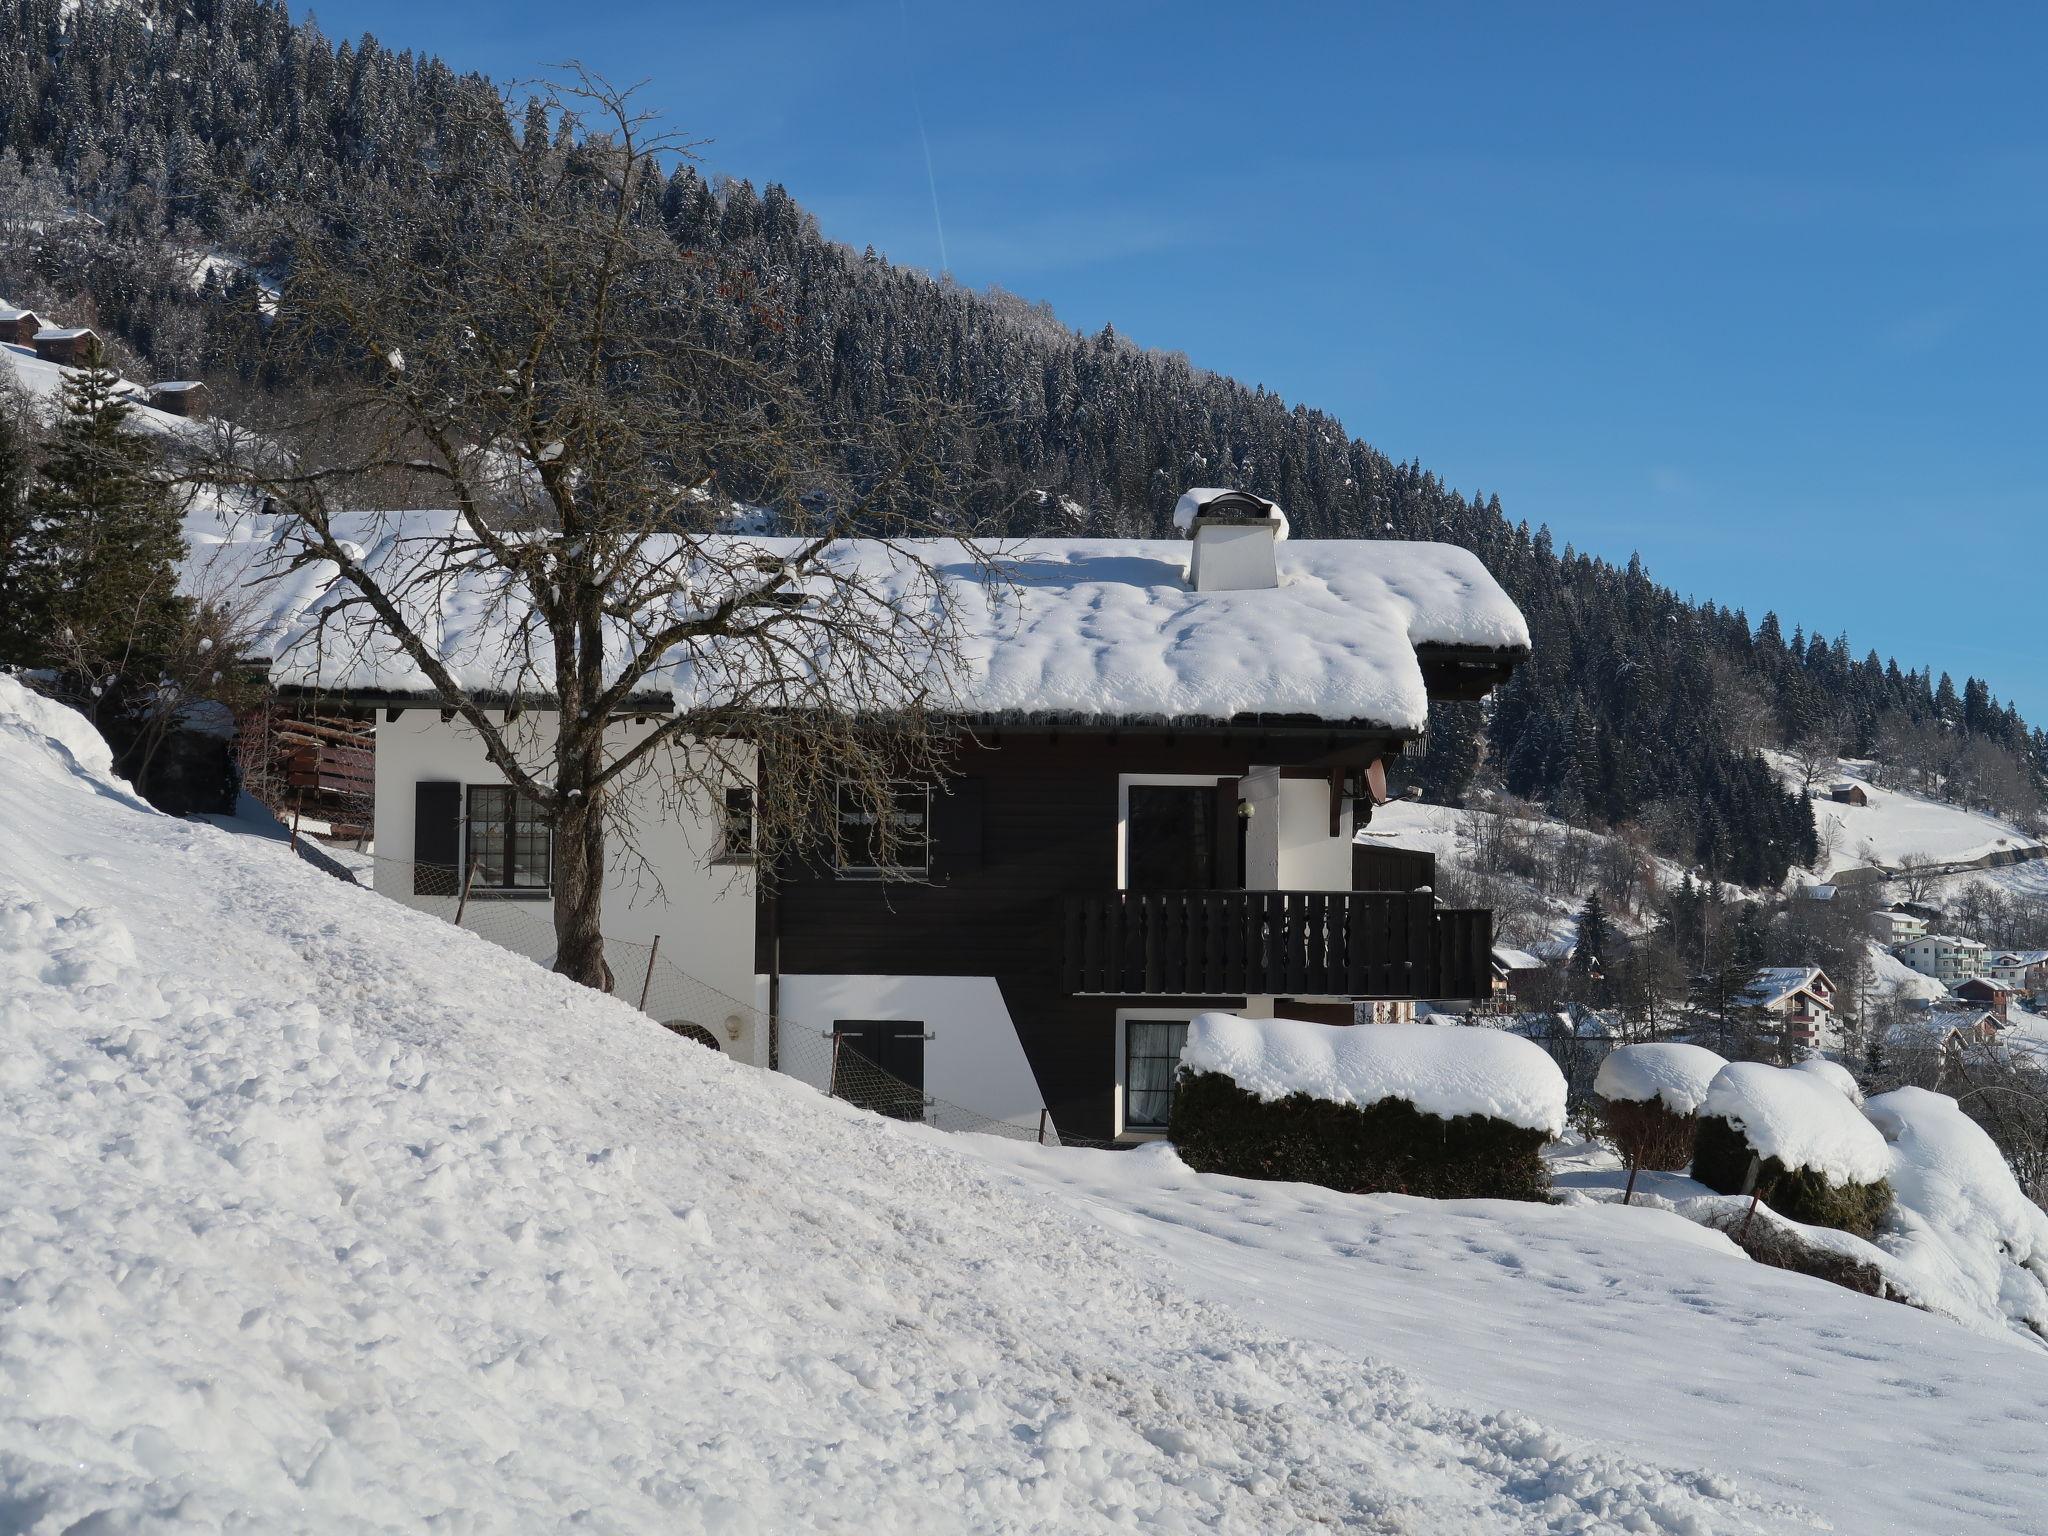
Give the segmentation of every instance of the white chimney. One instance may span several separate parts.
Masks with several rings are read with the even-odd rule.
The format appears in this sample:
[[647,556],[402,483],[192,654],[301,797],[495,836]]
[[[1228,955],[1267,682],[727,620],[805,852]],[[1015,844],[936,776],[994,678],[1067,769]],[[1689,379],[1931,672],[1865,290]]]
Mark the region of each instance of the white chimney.
[[1181,496],[1174,515],[1175,527],[1193,543],[1188,575],[1190,586],[1198,592],[1272,589],[1278,587],[1276,545],[1289,531],[1285,514],[1277,505],[1244,492],[1217,488],[1195,488]]

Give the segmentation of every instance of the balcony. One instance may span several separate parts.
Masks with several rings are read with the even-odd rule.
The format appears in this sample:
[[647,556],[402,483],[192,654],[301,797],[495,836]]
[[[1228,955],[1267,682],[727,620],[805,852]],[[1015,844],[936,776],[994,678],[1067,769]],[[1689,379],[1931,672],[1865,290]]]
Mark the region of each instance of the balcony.
[[1204,891],[1163,893],[1122,892],[1068,898],[1065,911],[1064,986],[1069,993],[1120,996],[1315,996],[1359,999],[1480,998],[1490,993],[1491,912],[1439,909],[1429,892]]

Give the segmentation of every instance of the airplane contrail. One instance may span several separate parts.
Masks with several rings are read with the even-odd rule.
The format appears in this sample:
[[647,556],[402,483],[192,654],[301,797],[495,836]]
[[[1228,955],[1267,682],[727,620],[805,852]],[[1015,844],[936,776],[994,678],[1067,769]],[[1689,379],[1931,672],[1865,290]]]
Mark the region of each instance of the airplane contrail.
[[[936,186],[936,180],[930,144],[917,87],[914,64],[909,64],[910,88],[914,113],[922,145],[941,261],[941,273],[949,271],[950,266]],[[899,11],[905,43],[907,61],[911,40],[907,0],[899,0]]]

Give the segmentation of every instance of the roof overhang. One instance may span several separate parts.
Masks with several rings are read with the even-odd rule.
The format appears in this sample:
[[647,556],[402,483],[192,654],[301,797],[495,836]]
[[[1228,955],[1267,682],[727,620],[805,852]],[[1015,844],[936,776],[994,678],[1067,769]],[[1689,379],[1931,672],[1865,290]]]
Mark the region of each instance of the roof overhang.
[[1527,647],[1495,648],[1424,643],[1415,645],[1415,653],[1431,701],[1476,702],[1507,681],[1530,653]]

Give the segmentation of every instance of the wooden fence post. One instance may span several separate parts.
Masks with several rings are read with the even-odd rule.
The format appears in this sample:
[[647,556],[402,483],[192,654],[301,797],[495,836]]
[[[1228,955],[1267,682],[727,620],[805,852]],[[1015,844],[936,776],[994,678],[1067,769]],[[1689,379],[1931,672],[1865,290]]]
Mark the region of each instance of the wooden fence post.
[[478,866],[476,861],[472,861],[465,875],[458,902],[458,908],[453,921],[458,928],[462,924],[473,878]]
[[1042,1105],[1037,1137],[1038,1144],[1043,1145],[1045,1141],[1045,1136],[1049,1111],[1047,1107]]
[[641,1012],[645,1012],[661,936],[657,933],[653,939],[640,993],[638,1006]]

